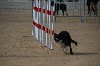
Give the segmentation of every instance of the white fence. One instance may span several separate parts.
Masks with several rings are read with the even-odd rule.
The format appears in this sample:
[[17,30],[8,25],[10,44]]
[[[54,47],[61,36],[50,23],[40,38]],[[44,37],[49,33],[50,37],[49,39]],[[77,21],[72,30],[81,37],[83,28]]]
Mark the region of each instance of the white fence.
[[[28,10],[32,10],[32,1],[30,0],[0,0],[0,10],[5,9],[12,9],[10,10],[19,9],[17,10],[21,9],[19,10],[23,9]],[[68,16],[66,17],[81,17],[82,16],[87,15],[87,11],[86,0],[85,0],[85,4],[84,1],[84,0],[79,1],[81,2],[64,2],[67,6],[67,10]],[[100,0],[98,4],[97,3],[98,13],[99,18],[100,16]],[[62,12],[60,10],[59,14],[61,15]],[[40,5],[43,6],[43,4]],[[85,7],[84,8],[84,6],[85,6]]]

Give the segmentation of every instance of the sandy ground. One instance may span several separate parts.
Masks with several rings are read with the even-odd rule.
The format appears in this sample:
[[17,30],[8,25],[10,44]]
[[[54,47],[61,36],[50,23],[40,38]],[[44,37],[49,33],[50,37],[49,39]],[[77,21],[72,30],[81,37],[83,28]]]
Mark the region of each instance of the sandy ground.
[[[78,42],[78,46],[76,47],[73,43],[72,46],[74,54],[75,55],[64,54],[63,51],[60,50],[60,48],[59,44],[55,43],[54,42],[53,50],[51,50],[46,47],[45,47],[33,37],[31,33],[32,27],[32,20],[30,14],[31,16],[31,12],[30,10],[24,11],[25,10],[15,11],[17,10],[13,11],[2,10],[1,12],[0,10],[0,66],[100,66],[100,20],[96,17],[95,16],[95,20],[90,17],[90,22],[89,20],[85,20],[84,23],[82,23],[78,20],[80,19],[73,19],[58,17],[56,22],[55,23],[55,28],[54,28],[56,33],[60,33],[59,32],[64,30],[69,32],[72,38]],[[93,22],[94,20],[96,22]]]

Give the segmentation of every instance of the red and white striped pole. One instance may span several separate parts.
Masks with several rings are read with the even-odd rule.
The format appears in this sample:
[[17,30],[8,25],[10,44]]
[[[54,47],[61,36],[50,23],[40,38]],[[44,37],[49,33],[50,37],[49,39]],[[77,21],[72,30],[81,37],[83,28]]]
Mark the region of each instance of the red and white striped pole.
[[45,29],[46,23],[46,18],[45,20],[46,16],[45,14],[46,8],[46,4],[45,0],[43,2],[43,12],[42,10],[43,14],[42,12],[43,16],[43,21],[42,34],[42,43],[45,44],[46,47],[46,33]]
[[[52,38],[51,43],[51,48],[49,49],[53,49],[54,39],[54,28],[55,16],[55,3],[53,7],[52,14],[52,18],[51,25],[52,29],[51,27],[52,31],[51,29],[52,33],[52,37],[50,38]],[[54,0],[54,3],[57,1]]]
[[38,22],[38,18],[36,17],[38,17],[37,12],[37,5],[35,4],[37,4],[36,0],[34,0],[33,5],[34,6],[33,9],[33,31],[32,32],[37,40],[38,40],[38,25],[37,27]]
[[[44,0],[44,4],[43,2],[42,5],[43,5],[45,6],[41,6],[41,1],[42,0],[34,0],[34,1],[33,5],[34,4],[33,8],[34,6],[33,11],[33,28],[32,35],[36,37],[34,38],[37,38],[37,40],[43,43],[45,43],[45,47],[46,46],[51,49],[53,49],[54,35],[54,22],[55,20],[54,21],[55,17],[54,19],[55,11],[55,7],[54,5],[51,11],[51,0],[48,0],[46,4],[46,1]],[[44,17],[41,17],[42,16]]]

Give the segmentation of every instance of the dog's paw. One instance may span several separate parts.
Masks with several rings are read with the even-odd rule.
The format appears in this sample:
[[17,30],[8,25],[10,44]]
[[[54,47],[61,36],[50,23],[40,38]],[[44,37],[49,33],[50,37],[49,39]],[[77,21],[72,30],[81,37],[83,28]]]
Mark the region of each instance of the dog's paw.
[[73,52],[70,52],[70,55],[73,55]]

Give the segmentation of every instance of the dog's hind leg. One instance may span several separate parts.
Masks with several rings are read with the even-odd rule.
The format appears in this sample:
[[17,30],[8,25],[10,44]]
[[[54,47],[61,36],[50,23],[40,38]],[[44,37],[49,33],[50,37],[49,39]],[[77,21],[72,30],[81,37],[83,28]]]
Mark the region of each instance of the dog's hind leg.
[[71,44],[69,45],[70,49],[70,54],[73,54],[71,46]]
[[71,39],[71,41],[73,44],[74,42],[77,47],[77,42]]

